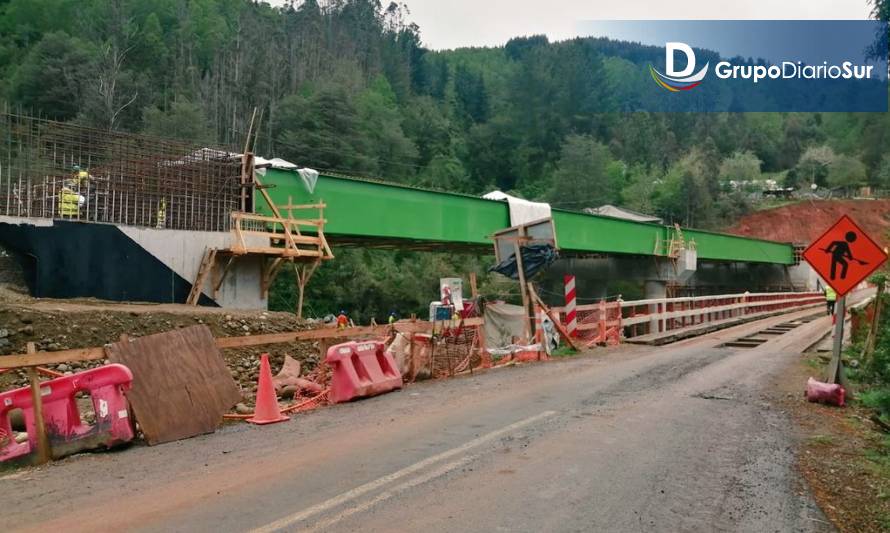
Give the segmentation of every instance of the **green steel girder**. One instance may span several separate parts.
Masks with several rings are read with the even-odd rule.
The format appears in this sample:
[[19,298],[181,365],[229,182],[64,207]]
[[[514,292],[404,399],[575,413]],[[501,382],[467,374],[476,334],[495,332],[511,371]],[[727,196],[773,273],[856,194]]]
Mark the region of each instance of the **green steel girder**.
[[[327,206],[324,213],[326,219],[325,234],[333,242],[394,243],[405,242],[458,247],[492,248],[490,236],[496,231],[509,226],[509,210],[506,203],[466,195],[421,189],[388,183],[333,175],[320,175],[314,191],[310,194],[297,172],[268,168],[261,180],[276,205],[324,202]],[[617,254],[655,255],[656,242],[664,243],[673,233],[673,228],[656,224],[638,222],[554,209],[553,214],[559,247],[563,252]],[[787,265],[793,264],[793,247],[788,244],[690,229],[683,229],[684,236],[695,241],[699,260],[768,263]],[[255,209],[258,213],[272,214],[261,196],[255,195]]]

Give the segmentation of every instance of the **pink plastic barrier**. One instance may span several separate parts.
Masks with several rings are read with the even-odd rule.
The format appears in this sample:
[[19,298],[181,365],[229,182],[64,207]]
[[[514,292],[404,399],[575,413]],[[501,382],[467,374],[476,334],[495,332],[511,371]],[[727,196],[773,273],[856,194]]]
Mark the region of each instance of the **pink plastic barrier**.
[[329,398],[333,403],[339,403],[362,397],[377,395],[401,388],[402,378],[394,359],[385,349],[384,343],[376,341],[352,342],[332,346],[327,352],[325,361],[332,367],[331,388]]
[[[41,383],[40,389],[42,397],[45,424],[53,454],[55,458],[98,447],[110,447],[133,440],[134,433],[124,392],[130,388],[133,378],[129,368],[119,364],[112,364]],[[31,390],[25,387],[0,394],[0,433],[12,434],[8,413],[14,409],[22,409],[29,439],[21,444],[7,438],[5,446],[0,446],[0,462],[23,457],[36,450],[36,432]],[[81,390],[90,394],[96,418],[95,425],[82,424],[74,395]]]
[[837,384],[831,384],[820,382],[811,377],[807,381],[806,394],[807,400],[811,402],[823,403],[843,407],[845,403],[845,389]]

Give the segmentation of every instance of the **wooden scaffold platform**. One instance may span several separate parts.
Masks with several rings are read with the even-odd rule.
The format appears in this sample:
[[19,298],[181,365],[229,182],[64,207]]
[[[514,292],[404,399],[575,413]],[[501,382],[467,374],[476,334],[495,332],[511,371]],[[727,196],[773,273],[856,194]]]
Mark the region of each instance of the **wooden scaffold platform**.
[[[261,287],[263,298],[267,297],[269,289],[283,266],[289,264],[293,267],[298,288],[297,316],[301,318],[305,288],[321,262],[335,258],[324,235],[324,203],[300,205],[294,205],[290,202],[284,206],[276,206],[274,210],[280,216],[268,216],[252,213],[232,212],[232,244],[226,248],[207,248],[186,303],[196,306],[208,276],[212,277],[212,289],[214,297],[237,259],[249,256],[262,257]],[[317,209],[317,218],[308,218],[298,213]]]

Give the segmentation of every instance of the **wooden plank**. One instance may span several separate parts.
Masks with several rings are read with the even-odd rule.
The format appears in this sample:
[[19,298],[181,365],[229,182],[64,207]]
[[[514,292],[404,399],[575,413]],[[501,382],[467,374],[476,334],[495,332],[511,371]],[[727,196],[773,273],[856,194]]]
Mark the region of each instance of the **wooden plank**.
[[[327,328],[295,332],[289,332],[237,337],[224,337],[216,339],[216,343],[219,348],[223,349],[307,341],[313,341],[323,339],[345,339],[364,336],[386,337],[392,329],[388,324],[379,326],[367,326],[343,329]],[[405,333],[423,333],[432,331],[432,324],[428,322],[403,322],[392,325],[397,331]],[[482,319],[468,319],[464,325],[469,325],[471,320],[477,321]]]
[[240,392],[229,372],[209,328],[204,324],[112,344],[105,348],[110,361],[126,365],[134,375],[133,387],[127,395],[148,444],[153,445],[213,432],[221,424],[223,414],[241,399]]
[[[531,319],[529,315],[530,300],[528,294],[524,270],[524,266],[521,255],[521,248],[517,240],[514,244],[514,251],[516,259],[518,277],[520,286],[520,290],[523,304],[523,312],[524,316],[523,323],[523,332],[524,338],[523,343],[528,344],[531,339]],[[520,228],[520,235],[522,235],[522,228]]]
[[186,301],[186,304],[196,306],[203,292],[203,288],[208,274],[212,271],[214,265],[217,252],[216,248],[207,247],[205,250],[202,260]]
[[[253,173],[253,154],[248,154],[250,146],[250,137],[253,129],[257,111],[257,107],[254,107],[245,141],[241,164],[241,179],[240,208],[242,212],[247,210],[246,194],[247,180],[248,173]],[[250,159],[250,164],[248,164],[248,159]]]
[[333,259],[334,256],[331,250],[324,234],[323,228],[319,226],[318,236],[321,241],[324,254],[322,257],[326,259]]
[[530,295],[546,313],[553,323],[554,327],[558,330],[560,334],[573,349],[580,352],[581,350],[559,321],[559,317],[554,315],[551,309],[546,306],[541,300],[532,284],[529,284]]
[[214,300],[217,296],[217,294],[223,283],[226,277],[236,258],[237,257],[233,255],[228,257],[228,259],[224,267],[220,273],[219,269],[214,272],[218,272],[218,276],[213,284],[213,290]]
[[[281,218],[281,214],[278,208],[273,201],[263,185],[257,176],[255,171],[252,177],[256,190],[259,190],[261,194],[276,217]],[[244,213],[239,213],[237,214],[233,214],[233,216],[240,216]]]
[[[322,240],[318,237],[303,235],[291,235],[290,239],[293,243],[302,244],[310,244],[320,246]],[[279,240],[286,239],[287,235],[283,233],[269,232],[249,231],[245,230],[246,233]]]
[[300,250],[297,252],[292,249],[271,247],[249,247],[245,248],[237,247],[233,247],[230,252],[237,255],[245,255],[250,254],[265,255],[297,258],[302,257],[321,257],[322,253],[317,250]]
[[232,216],[234,220],[244,220],[279,224],[283,226],[311,226],[315,227],[323,225],[325,221],[322,219],[303,219],[285,218],[278,216],[273,217],[264,215],[241,213],[233,213]]
[[39,352],[23,354],[0,356],[0,368],[9,369],[37,366],[53,365],[68,362],[75,362],[97,360],[105,359],[104,347],[94,347],[92,348],[86,348],[65,350],[53,352]]
[[[263,298],[268,298],[268,292],[280,266],[284,260],[283,258],[279,257],[274,259],[266,266],[264,263],[261,275],[261,294]],[[266,259],[262,259],[265,263]]]
[[[37,446],[37,452],[35,458],[35,464],[44,464],[50,461],[52,454],[45,423],[39,377],[36,368],[30,367],[28,371],[35,422],[35,426]],[[29,354],[34,354],[36,350],[34,342],[28,342],[26,346]]]
[[326,203],[308,204],[304,204],[294,205],[289,202],[288,204],[279,206],[280,209],[289,211],[293,210],[308,209],[322,209],[326,207]]

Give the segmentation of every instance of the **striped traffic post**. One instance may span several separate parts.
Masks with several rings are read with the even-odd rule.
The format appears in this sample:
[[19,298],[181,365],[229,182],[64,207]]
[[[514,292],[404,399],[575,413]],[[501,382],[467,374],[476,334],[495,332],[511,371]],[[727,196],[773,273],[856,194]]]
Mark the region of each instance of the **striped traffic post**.
[[576,337],[577,323],[576,298],[575,276],[571,275],[564,275],[566,324],[566,329],[569,336]]

